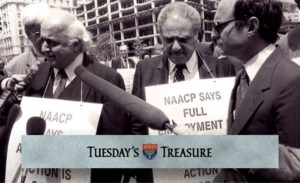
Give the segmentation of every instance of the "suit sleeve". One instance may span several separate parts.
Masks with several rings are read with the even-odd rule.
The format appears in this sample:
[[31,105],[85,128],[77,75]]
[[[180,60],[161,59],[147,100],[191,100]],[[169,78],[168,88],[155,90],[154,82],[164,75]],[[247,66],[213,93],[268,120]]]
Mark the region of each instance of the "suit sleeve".
[[295,77],[289,82],[287,82],[285,86],[280,93],[275,105],[276,111],[276,117],[275,122],[277,134],[279,135],[279,143],[286,145],[291,147],[300,148],[300,112],[300,75],[299,77]]
[[249,173],[248,176],[249,177],[255,176],[260,178],[260,180],[264,180],[270,182],[270,181],[283,182],[299,182],[300,180],[300,149],[287,146],[280,144],[279,147],[279,168],[277,169],[264,169],[254,170],[253,172],[254,174]]
[[287,83],[283,90],[280,93],[278,98],[276,102],[276,117],[275,122],[277,134],[279,135],[279,169],[263,169],[255,171],[255,175],[267,181],[279,181],[277,182],[295,181],[300,182],[300,118],[300,77],[294,77],[294,79]]

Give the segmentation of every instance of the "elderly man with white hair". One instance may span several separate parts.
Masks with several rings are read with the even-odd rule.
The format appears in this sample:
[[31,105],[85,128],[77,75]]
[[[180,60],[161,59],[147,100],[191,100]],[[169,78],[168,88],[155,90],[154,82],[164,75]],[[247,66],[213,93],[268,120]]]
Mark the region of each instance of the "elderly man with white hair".
[[[95,90],[84,83],[75,75],[74,71],[77,66],[81,65],[94,74],[116,86],[123,89],[125,88],[124,82],[120,74],[108,67],[99,63],[88,55],[86,52],[90,46],[91,42],[91,37],[89,33],[80,21],[73,15],[65,11],[58,9],[50,9],[47,15],[47,18],[43,19],[41,26],[42,50],[43,54],[47,57],[47,61],[39,65],[39,69],[36,73],[32,80],[31,86],[28,90],[27,95],[32,96],[74,101],[80,101],[94,103],[102,103],[103,106],[98,125],[96,135],[125,135],[130,133],[130,124],[128,118],[128,114],[116,104],[114,103],[100,92]],[[92,169],[91,182],[119,182],[124,179],[126,170],[114,169]]]
[[46,14],[49,9],[48,5],[44,3],[40,3],[36,4],[31,4],[26,6],[22,11],[22,20],[25,32],[31,44],[30,48],[21,54],[12,59],[4,68],[6,75],[11,76],[14,74],[27,74],[29,66],[34,65],[36,65],[42,62],[44,62],[45,58],[41,53],[41,49],[40,28],[42,19],[44,18]]

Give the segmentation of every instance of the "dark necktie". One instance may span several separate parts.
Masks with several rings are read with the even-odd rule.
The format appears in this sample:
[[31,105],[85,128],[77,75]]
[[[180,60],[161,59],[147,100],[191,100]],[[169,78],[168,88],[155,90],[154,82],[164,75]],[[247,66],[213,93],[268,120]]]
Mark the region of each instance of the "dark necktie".
[[185,79],[184,75],[183,74],[183,69],[186,69],[186,65],[184,64],[177,64],[175,67],[176,70],[175,73],[173,82],[177,82],[184,81]]
[[238,88],[237,86],[236,97],[236,103],[235,108],[236,112],[238,110],[243,99],[248,89],[249,85],[249,78],[245,69],[244,67],[241,72],[240,82]]
[[124,59],[124,68],[127,68],[128,63],[127,59]]
[[56,77],[59,79],[59,83],[53,95],[53,98],[58,98],[61,93],[65,88],[68,76],[67,78],[67,76],[64,70],[65,69],[61,69],[61,71],[60,69]]

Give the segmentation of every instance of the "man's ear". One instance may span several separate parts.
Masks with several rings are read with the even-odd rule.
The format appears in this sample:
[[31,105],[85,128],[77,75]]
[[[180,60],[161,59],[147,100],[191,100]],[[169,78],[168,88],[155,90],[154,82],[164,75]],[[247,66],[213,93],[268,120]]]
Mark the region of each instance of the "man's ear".
[[159,33],[159,37],[162,43],[163,45],[164,43],[164,39],[162,37],[161,33]]
[[257,17],[251,17],[250,19],[249,17],[248,24],[249,27],[248,32],[248,37],[251,37],[257,33],[259,28],[259,21]]
[[82,51],[82,47],[81,42],[79,39],[75,39],[71,41],[71,45],[73,48],[74,52],[81,52]]

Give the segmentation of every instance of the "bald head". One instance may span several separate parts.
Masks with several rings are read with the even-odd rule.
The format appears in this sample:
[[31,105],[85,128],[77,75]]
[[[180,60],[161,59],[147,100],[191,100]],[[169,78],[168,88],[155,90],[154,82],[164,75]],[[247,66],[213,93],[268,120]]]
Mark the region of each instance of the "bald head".
[[217,8],[217,10],[214,19],[215,22],[225,22],[229,20],[234,19],[234,8],[238,0],[222,0],[219,4]]
[[195,34],[198,34],[201,28],[201,18],[199,13],[195,8],[184,2],[173,2],[164,7],[161,11],[158,17],[157,23],[158,27],[158,31],[161,32],[161,29],[166,20],[171,19],[177,20],[180,18],[184,18],[191,21],[193,26],[193,30]]

